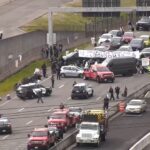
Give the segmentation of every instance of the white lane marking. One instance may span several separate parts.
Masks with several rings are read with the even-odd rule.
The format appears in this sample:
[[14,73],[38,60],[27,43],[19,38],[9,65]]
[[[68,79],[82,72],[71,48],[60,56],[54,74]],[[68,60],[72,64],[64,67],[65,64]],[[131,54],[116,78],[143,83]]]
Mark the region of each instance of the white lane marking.
[[67,100],[71,100],[71,97],[68,97]]
[[8,135],[4,136],[2,139],[4,140],[8,137],[10,136]]
[[99,97],[95,99],[97,100],[97,101],[101,99],[101,97]]
[[33,121],[32,120],[28,122],[25,124],[28,125],[32,123]]
[[63,85],[59,86],[59,88],[60,88],[64,87],[64,83]]
[[10,100],[9,100],[5,102],[0,105],[1,106],[3,106],[10,102]]
[[24,110],[24,108],[22,108],[17,111],[20,112]]
[[48,112],[52,111],[54,109],[49,109]]

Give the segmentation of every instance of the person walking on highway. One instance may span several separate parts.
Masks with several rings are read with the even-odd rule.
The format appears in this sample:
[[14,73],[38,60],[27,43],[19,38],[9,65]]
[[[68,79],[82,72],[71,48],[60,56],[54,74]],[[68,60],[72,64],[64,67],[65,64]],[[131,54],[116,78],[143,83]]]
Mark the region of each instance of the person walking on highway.
[[128,91],[127,87],[125,85],[124,91],[122,95],[123,97],[127,97]]
[[45,63],[44,64],[43,63],[41,67],[42,71],[43,77],[46,78],[47,68]]
[[61,69],[59,65],[58,65],[56,69],[57,76],[57,80],[60,80],[61,75],[60,74]]
[[52,74],[51,79],[51,85],[53,89],[54,87],[54,83],[55,81],[54,74]]
[[38,99],[37,102],[38,104],[41,100],[41,103],[44,103],[42,98],[43,94],[42,96],[42,90],[40,90],[41,91],[38,91],[37,95]]
[[110,100],[113,100],[111,99],[115,100],[114,96],[114,92],[112,87],[111,86],[109,90],[110,96]]
[[108,110],[109,106],[109,98],[106,96],[104,99],[104,103],[103,108],[104,110]]
[[116,98],[119,99],[120,87],[118,86],[115,87]]

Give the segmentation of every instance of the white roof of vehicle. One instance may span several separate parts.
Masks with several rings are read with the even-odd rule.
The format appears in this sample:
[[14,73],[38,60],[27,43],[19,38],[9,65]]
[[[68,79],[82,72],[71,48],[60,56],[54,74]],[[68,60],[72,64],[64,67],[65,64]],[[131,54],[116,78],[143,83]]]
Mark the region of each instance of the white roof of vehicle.
[[131,99],[129,103],[132,102],[141,102],[145,100],[139,99],[132,99],[132,101]]
[[25,84],[21,85],[21,87],[25,87],[37,85],[37,83],[27,83],[29,84]]
[[145,38],[143,37],[149,38],[150,36],[150,35],[141,35],[140,38]]
[[88,84],[84,83],[78,83],[73,86],[86,86]]
[[89,124],[96,125],[100,123],[97,122],[84,122],[80,123],[84,125],[85,124]]

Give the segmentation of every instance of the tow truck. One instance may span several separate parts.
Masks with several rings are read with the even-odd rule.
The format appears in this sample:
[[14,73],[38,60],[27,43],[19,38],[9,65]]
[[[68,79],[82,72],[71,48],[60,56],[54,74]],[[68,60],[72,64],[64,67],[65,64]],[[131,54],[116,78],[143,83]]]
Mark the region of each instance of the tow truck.
[[29,139],[27,145],[27,150],[41,150],[39,149],[47,150],[52,146],[55,144],[55,135],[54,133],[50,133],[48,129],[49,128],[35,128],[30,135],[29,133],[28,135]]
[[83,73],[83,78],[84,80],[89,79],[96,80],[98,83],[103,82],[107,82],[111,81],[109,82],[114,82],[115,79],[114,74],[114,73],[110,71],[107,67],[100,65],[102,64],[98,64],[96,65],[90,65],[92,66],[88,69],[85,69]]
[[105,141],[106,133],[107,133],[108,121],[105,114],[103,110],[86,110],[82,116],[82,121],[77,127],[79,130],[78,135],[77,133],[76,140],[77,146],[78,146],[83,143],[92,143],[97,145],[95,146],[99,146],[100,144],[100,142]]

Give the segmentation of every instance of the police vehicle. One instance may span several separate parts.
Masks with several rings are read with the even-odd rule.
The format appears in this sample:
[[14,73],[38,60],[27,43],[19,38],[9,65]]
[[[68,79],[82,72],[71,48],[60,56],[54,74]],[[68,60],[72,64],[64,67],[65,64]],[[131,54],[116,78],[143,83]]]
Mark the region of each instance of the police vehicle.
[[16,94],[19,98],[24,99],[29,99],[36,98],[38,93],[41,89],[42,92],[42,95],[45,96],[50,96],[52,92],[52,88],[50,87],[44,87],[44,86],[37,83],[27,83],[29,84],[24,84],[19,86],[16,90]]
[[92,87],[85,83],[77,83],[79,84],[75,84],[72,91],[71,96],[72,99],[75,99],[75,97],[82,98],[88,98],[92,96],[93,96],[94,91]]
[[4,117],[1,117],[0,120],[0,134],[4,134],[9,133],[7,134],[12,134],[12,127],[10,122],[8,118]]

